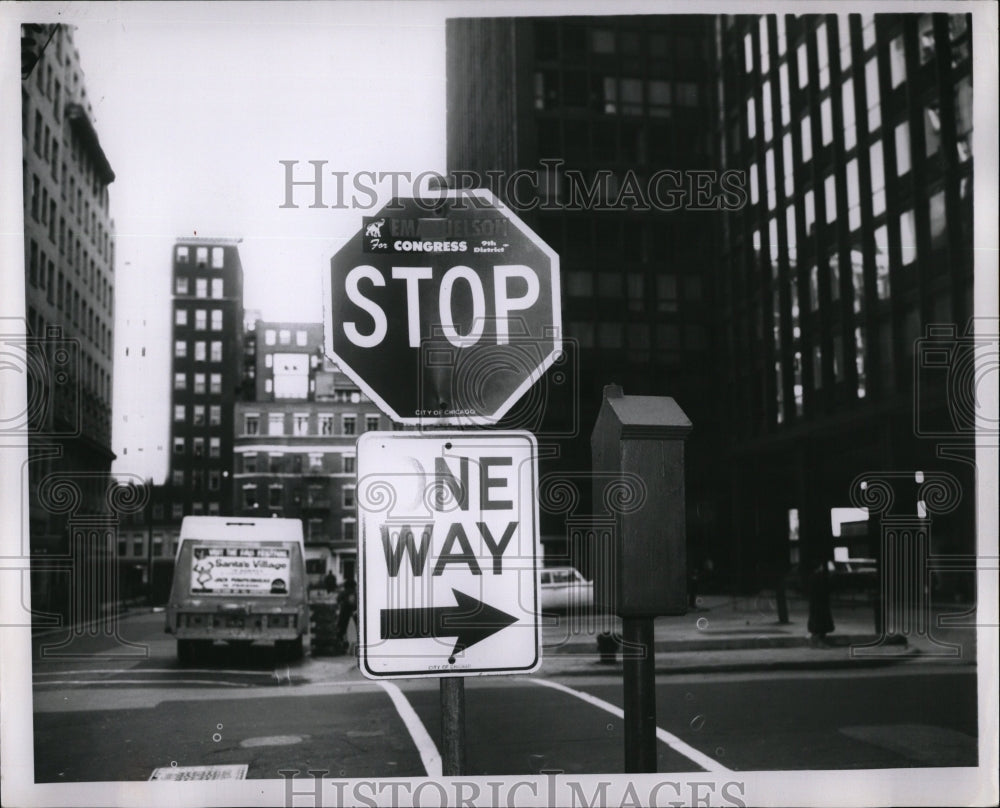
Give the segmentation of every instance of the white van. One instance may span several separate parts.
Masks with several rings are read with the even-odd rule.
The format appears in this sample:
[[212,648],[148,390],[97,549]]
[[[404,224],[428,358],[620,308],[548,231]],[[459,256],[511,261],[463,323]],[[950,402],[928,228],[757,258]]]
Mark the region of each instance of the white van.
[[256,641],[273,642],[282,655],[295,658],[302,656],[304,635],[310,630],[302,523],[294,519],[188,516],[183,519],[175,561],[174,577],[166,613],[166,632],[176,635],[178,657],[182,663],[192,662],[200,650],[217,640],[248,644]]

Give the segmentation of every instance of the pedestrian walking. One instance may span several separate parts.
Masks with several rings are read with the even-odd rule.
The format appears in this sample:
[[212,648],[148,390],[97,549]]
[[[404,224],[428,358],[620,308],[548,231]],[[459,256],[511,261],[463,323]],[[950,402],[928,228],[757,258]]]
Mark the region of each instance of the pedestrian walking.
[[807,627],[810,634],[810,644],[816,647],[830,646],[827,635],[833,632],[835,627],[831,609],[831,584],[830,573],[833,565],[831,561],[823,561],[813,568],[810,574],[808,583],[809,599],[809,614]]

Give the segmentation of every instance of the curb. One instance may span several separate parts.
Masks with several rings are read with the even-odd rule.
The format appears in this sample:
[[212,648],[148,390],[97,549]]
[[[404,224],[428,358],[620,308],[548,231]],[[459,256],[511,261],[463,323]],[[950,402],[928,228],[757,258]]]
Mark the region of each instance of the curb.
[[[654,653],[674,653],[710,651],[759,650],[810,648],[810,638],[805,636],[771,636],[763,635],[754,638],[738,637],[685,640],[659,640],[654,642]],[[593,642],[580,642],[561,644],[545,650],[546,655],[552,656],[588,655],[596,653],[596,635]],[[874,634],[860,635],[833,635],[828,638],[829,647],[838,648],[859,645],[872,645],[879,641],[879,636]],[[907,639],[902,634],[885,638],[886,645],[907,645]],[[619,639],[618,648],[622,647]]]

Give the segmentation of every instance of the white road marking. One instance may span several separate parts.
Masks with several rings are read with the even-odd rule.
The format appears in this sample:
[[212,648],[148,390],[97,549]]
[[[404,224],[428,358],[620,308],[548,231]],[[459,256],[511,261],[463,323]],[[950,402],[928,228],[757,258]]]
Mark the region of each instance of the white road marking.
[[[152,685],[161,683],[146,679],[82,679],[78,680],[54,680],[35,683],[43,686],[58,685],[87,685],[130,684]],[[166,681],[162,684],[192,684],[246,688],[251,686],[247,683],[238,683],[221,680],[179,679]]]
[[398,686],[391,682],[385,681],[375,682],[387,693],[404,723],[419,753],[428,777],[435,778],[442,778],[442,762],[440,754],[435,744],[415,711]]
[[[709,772],[726,773],[731,770],[686,743],[676,736],[657,726],[656,731],[657,739],[669,746],[675,751],[691,760]],[[552,688],[567,693],[623,719],[624,715],[623,710],[610,703],[583,691],[579,691],[554,681],[529,677],[528,680],[538,685]]]
[[119,669],[92,669],[45,671],[37,671],[33,673],[33,677],[52,676],[102,674],[150,673],[156,674],[177,673],[211,673],[231,675],[260,676],[271,677],[275,674],[271,671],[260,671],[221,669],[173,668],[164,669],[154,668],[132,668]]

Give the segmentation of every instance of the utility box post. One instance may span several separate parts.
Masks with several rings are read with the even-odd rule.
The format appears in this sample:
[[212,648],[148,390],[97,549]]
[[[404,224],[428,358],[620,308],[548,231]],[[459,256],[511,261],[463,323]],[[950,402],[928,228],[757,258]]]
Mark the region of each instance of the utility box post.
[[[595,599],[597,606],[623,618],[686,614],[686,570],[684,442],[693,425],[672,397],[625,395],[619,385],[608,385],[591,437],[592,465],[595,476],[593,513],[613,516],[616,523],[609,555],[612,568],[595,571]],[[638,495],[627,494],[618,508],[616,494],[607,483],[608,473],[620,475],[624,491],[633,484],[643,486]]]
[[594,480],[594,513],[612,517],[616,523],[610,537],[611,547],[594,547],[594,557],[606,561],[595,573],[595,606],[623,618],[623,675],[625,731],[624,736],[626,773],[657,771],[654,644],[653,617],[686,613],[686,580],[684,442],[693,425],[672,397],[626,396],[619,385],[607,385],[591,439]]

